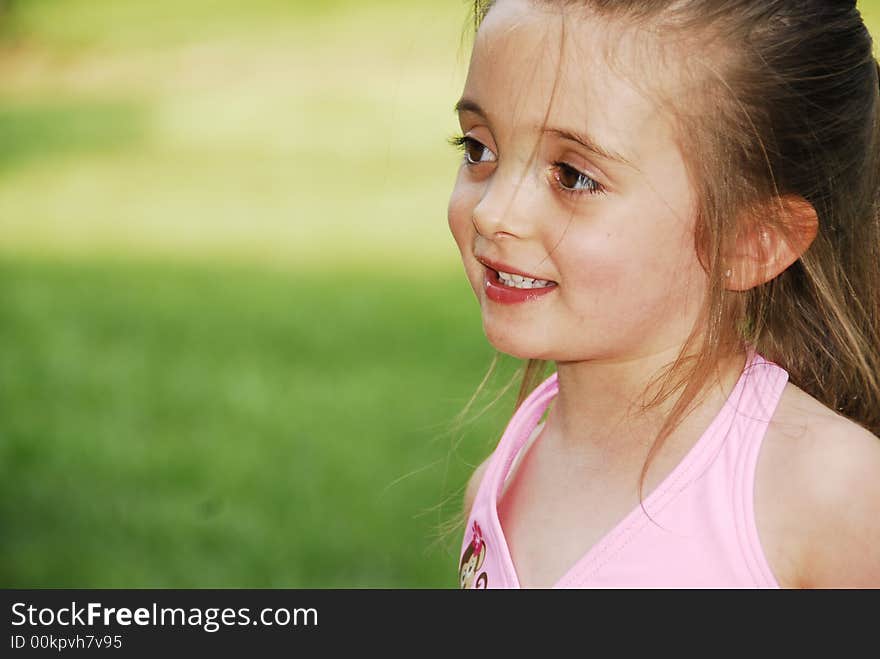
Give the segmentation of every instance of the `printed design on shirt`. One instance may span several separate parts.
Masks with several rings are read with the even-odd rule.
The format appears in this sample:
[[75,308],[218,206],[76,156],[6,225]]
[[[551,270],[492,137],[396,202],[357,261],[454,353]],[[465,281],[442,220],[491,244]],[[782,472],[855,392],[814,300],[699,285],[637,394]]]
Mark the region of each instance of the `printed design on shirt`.
[[471,530],[471,541],[465,549],[461,557],[459,573],[460,587],[464,589],[476,588],[481,589],[487,588],[488,575],[485,571],[476,576],[483,564],[486,553],[486,545],[479,524],[474,520]]

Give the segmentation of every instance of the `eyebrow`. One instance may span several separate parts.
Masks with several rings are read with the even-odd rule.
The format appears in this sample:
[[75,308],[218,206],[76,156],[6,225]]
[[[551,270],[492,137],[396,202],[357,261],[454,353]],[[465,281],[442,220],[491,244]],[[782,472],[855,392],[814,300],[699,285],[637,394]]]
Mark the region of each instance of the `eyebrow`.
[[[601,146],[597,141],[587,134],[564,129],[544,127],[544,132],[553,134],[580,144],[584,148],[604,159],[622,164],[634,169],[639,170],[629,159],[619,153]],[[479,115],[484,118],[488,119],[488,113],[477,103],[471,99],[463,98],[456,103],[454,110],[457,114],[464,112],[469,112]]]

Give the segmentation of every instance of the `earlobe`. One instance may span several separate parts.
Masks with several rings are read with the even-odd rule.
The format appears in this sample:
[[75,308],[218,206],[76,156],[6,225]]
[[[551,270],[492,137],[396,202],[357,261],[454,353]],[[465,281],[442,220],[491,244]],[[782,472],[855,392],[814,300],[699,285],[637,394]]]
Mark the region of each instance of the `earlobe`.
[[792,195],[777,198],[763,210],[767,214],[776,214],[776,221],[751,220],[746,223],[748,227],[738,238],[732,252],[726,254],[722,266],[725,289],[743,292],[773,279],[785,270],[804,254],[813,242],[818,232],[818,217],[813,205],[801,197]]

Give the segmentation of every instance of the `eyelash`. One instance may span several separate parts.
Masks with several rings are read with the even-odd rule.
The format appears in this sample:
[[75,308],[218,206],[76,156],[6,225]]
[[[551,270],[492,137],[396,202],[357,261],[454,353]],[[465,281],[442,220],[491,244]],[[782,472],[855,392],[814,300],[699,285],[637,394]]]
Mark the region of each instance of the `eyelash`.
[[[553,175],[554,186],[558,191],[570,196],[575,197],[586,194],[590,195],[605,194],[605,189],[599,182],[568,164],[560,161],[556,161],[552,163],[552,167],[556,169],[564,169],[577,176],[579,181],[582,179],[589,182],[589,187],[586,189],[575,189],[569,188],[561,184],[558,175]],[[478,145],[483,148],[488,148],[477,140],[471,137],[456,134],[450,137],[448,142],[453,146],[463,153],[463,157],[464,161],[467,166],[473,166],[479,164],[468,159],[467,154],[467,147],[470,145]]]

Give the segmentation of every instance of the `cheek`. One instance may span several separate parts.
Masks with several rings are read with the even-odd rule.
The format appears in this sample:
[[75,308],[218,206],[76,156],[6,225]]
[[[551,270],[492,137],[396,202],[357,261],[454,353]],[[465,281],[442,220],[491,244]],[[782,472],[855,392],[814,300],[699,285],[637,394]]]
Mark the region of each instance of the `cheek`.
[[452,192],[449,201],[447,210],[448,224],[454,238],[460,250],[464,250],[469,247],[474,233],[473,225],[471,219],[474,203],[465,186],[458,180]]
[[482,291],[483,270],[473,257],[474,242],[476,237],[476,231],[472,221],[472,214],[474,203],[463,186],[456,185],[450,197],[447,211],[449,228],[461,254],[467,278],[477,298],[480,299]]
[[680,305],[682,299],[694,297],[695,274],[702,273],[688,227],[670,221],[653,223],[631,223],[628,228],[583,237],[567,236],[560,246],[560,257],[564,256],[564,271],[575,295],[574,304],[591,308],[640,309],[644,311],[669,305]]

